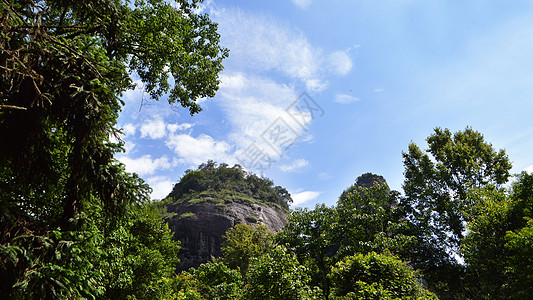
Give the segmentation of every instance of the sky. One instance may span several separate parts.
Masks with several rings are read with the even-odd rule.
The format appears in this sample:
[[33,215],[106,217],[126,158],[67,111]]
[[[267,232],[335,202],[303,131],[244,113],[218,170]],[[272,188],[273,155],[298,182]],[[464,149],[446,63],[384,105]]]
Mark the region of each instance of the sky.
[[403,175],[402,153],[412,141],[426,150],[426,139],[436,127],[447,128],[454,132],[470,127],[479,132],[497,149],[505,149],[513,165],[512,173],[533,172],[533,14],[533,1],[454,1],[282,0],[259,1],[205,1],[200,9],[218,23],[222,46],[230,50],[230,56],[223,62],[225,69],[220,74],[220,87],[214,98],[200,100],[203,111],[191,117],[186,109],[171,105],[163,99],[159,102],[149,100],[139,81],[136,89],[123,94],[125,105],[118,121],[118,127],[123,129],[126,152],[117,155],[128,171],[137,173],[153,188],[152,199],[163,199],[189,168],[193,169],[209,160],[231,165],[238,164],[259,175],[267,177],[290,192],[294,202],[291,207],[314,207],[318,202],[333,206],[342,192],[355,182],[356,178],[366,172],[382,175],[392,189],[401,191]]

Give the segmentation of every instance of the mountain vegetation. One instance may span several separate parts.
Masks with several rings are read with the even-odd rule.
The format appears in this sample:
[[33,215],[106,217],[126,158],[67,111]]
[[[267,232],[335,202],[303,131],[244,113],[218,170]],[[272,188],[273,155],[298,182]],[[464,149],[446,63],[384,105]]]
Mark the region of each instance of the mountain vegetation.
[[290,194],[285,188],[278,186],[274,186],[273,181],[267,178],[262,178],[252,173],[248,173],[238,165],[230,167],[226,164],[217,165],[213,160],[206,163],[202,164],[195,170],[187,170],[185,174],[173,188],[165,200],[158,204],[160,206],[170,203],[197,203],[203,201],[212,201],[220,203],[238,201],[252,203],[260,203],[278,207],[285,211],[289,211],[289,205],[292,201]]

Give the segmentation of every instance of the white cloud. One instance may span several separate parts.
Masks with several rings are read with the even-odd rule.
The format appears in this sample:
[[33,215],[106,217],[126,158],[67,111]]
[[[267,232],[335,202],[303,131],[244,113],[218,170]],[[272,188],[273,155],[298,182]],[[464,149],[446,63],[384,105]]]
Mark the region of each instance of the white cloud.
[[[301,31],[268,16],[246,13],[238,9],[231,10],[227,9],[217,13],[215,18],[219,25],[223,45],[231,49],[231,55],[228,61],[229,66],[235,65],[239,69],[263,73],[269,71],[276,71],[292,79],[300,80],[309,91],[321,91],[327,87],[327,82],[324,78],[327,72],[333,72],[338,75],[345,75],[352,67],[352,63],[345,51],[336,51],[329,55],[324,53],[321,48],[311,45],[307,38]],[[308,1],[298,1],[303,3]]]
[[317,175],[317,176],[319,179],[324,180],[333,178],[334,177],[330,174],[326,172],[322,172]]
[[352,96],[344,94],[337,94],[334,101],[338,103],[345,104],[346,104],[358,101],[359,99],[359,98]]
[[344,75],[348,74],[348,72],[352,70],[353,65],[352,61],[348,55],[345,51],[336,51],[329,55],[328,60],[329,58],[329,65],[331,70],[334,74],[343,76]]
[[141,138],[143,138],[148,137],[152,139],[156,139],[163,138],[166,134],[166,125],[164,121],[160,119],[158,120],[153,120],[149,121],[146,123],[142,124],[140,130],[141,134]]
[[184,123],[182,124],[167,124],[167,129],[170,134],[174,134],[177,131],[181,131],[189,129],[193,127],[193,124],[188,123]]
[[126,124],[122,127],[123,131],[123,132],[126,136],[131,135],[135,135],[136,129],[136,125],[132,124],[133,123],[130,123]]
[[280,166],[280,169],[284,172],[294,172],[299,170],[305,167],[309,166],[309,162],[307,160],[303,159],[298,159],[294,161],[291,164],[285,165]]
[[163,199],[171,192],[173,187],[176,182],[169,180],[169,178],[162,176],[153,176],[155,177],[150,177],[146,179],[146,181],[150,186],[152,188],[151,199],[156,200],[154,199],[159,199],[159,200]]
[[313,1],[309,0],[291,0],[294,4],[302,9],[304,9],[308,7],[311,3]]
[[179,157],[181,163],[198,165],[211,159],[220,162],[225,162],[232,165],[234,162],[230,155],[231,147],[226,141],[217,141],[208,135],[202,134],[196,138],[185,134],[179,134],[177,135],[171,135],[166,142],[166,145],[172,149]]
[[126,140],[124,142],[124,149],[126,153],[131,153],[132,149],[133,150],[136,145],[136,144],[130,141]]
[[135,87],[133,90],[128,90],[124,92],[121,98],[127,103],[130,102],[134,102],[139,100],[143,98],[144,94],[144,86],[143,82],[139,79],[135,79],[137,80],[133,80]]
[[195,125],[189,123],[177,124],[173,123],[169,124],[160,119],[153,119],[141,125],[140,131],[141,133],[141,138],[148,137],[152,139],[159,139],[164,137],[168,134],[173,134],[177,131],[181,131],[189,129]]
[[533,173],[533,165],[530,166],[525,168],[523,171],[525,171],[529,173]]
[[168,157],[164,156],[156,159],[152,159],[150,155],[143,155],[142,157],[134,159],[126,156],[118,156],[118,158],[121,162],[125,164],[127,172],[136,173],[141,176],[146,175],[151,175],[158,171],[171,168],[176,165],[176,162],[169,161]]
[[[262,143],[261,135],[275,122],[281,120],[289,126],[292,133],[299,138],[304,130],[304,128],[296,122],[286,110],[293,103],[298,100],[298,95],[294,88],[283,84],[279,84],[271,80],[259,77],[247,76],[241,73],[229,75],[223,74],[221,77],[222,85],[218,95],[221,96],[218,102],[222,107],[232,127],[229,137],[232,142],[239,148],[243,149],[249,146],[253,142]],[[309,116],[302,121],[304,127],[312,120]],[[264,145],[267,149],[270,146]]]
[[319,196],[320,196],[321,192],[311,191],[306,191],[302,192],[296,193],[291,193],[291,197],[293,201],[292,205],[295,206],[299,205],[304,203],[315,199]]

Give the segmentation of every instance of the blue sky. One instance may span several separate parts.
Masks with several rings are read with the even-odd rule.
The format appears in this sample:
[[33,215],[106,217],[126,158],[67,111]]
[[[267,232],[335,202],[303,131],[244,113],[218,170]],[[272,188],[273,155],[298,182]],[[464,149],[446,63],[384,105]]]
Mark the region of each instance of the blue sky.
[[316,203],[334,204],[341,192],[352,184],[361,173],[370,172],[383,175],[393,189],[401,190],[403,178],[402,153],[412,141],[425,148],[425,138],[437,127],[449,128],[455,132],[469,126],[478,131],[497,149],[505,149],[513,163],[513,172],[533,171],[533,8],[532,1],[471,1],[467,3],[447,1],[369,1],[313,0],[239,1],[206,1],[201,9],[219,24],[222,45],[230,49],[230,56],[224,63],[225,69],[220,75],[220,89],[214,98],[200,100],[203,112],[191,117],[186,109],[170,106],[166,101],[154,102],[142,93],[142,85],[122,96],[126,103],[119,119],[127,151],[117,156],[131,172],[136,172],[153,187],[152,199],[164,198],[184,172],[210,159],[231,164],[240,163],[252,171],[268,177],[291,192],[296,206],[314,207]]

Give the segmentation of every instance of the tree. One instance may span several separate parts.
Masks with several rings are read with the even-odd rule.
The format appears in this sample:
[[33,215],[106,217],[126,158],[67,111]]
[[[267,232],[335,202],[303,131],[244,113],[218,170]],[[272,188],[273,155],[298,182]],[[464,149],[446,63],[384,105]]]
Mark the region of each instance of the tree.
[[[135,73],[144,84],[146,92],[156,100],[168,94],[169,103],[178,103],[193,114],[201,110],[196,100],[205,97],[212,97],[217,89],[218,79],[227,50],[220,47],[216,26],[207,16],[196,12],[199,0],[180,0],[173,4],[162,0],[135,1],[105,0],[27,0],[29,1],[0,1],[0,212],[1,274],[11,274],[1,285],[3,295],[32,295],[36,298],[103,296],[115,289],[140,297],[149,297],[160,294],[148,294],[135,288],[157,289],[154,282],[166,277],[175,247],[167,244],[169,235],[155,217],[135,212],[147,202],[150,189],[137,175],[126,173],[123,166],[112,156],[123,148],[110,137],[119,137],[120,131],[114,127],[122,104],[120,94],[133,87],[130,75]],[[153,233],[158,239],[152,240],[133,231],[136,226]],[[103,274],[106,268],[131,270],[125,273]],[[132,243],[133,248],[123,247],[122,242]]]
[[[389,189],[383,177],[367,173],[357,178],[355,185],[348,189],[339,200],[336,207],[330,208],[323,205],[317,205],[314,210],[304,209],[297,209],[291,212],[288,218],[288,223],[276,237],[278,243],[288,246],[297,256],[301,264],[308,269],[312,285],[319,286],[328,300],[330,293],[331,281],[328,275],[335,264],[346,257],[359,253],[363,253],[388,251],[407,258],[411,257],[415,243],[410,233],[409,224],[402,209],[399,205],[399,194]],[[380,179],[370,184],[367,178],[375,178]],[[360,182],[365,182],[368,187],[364,187]]]
[[222,261],[231,268],[240,271],[243,277],[246,277],[251,260],[269,252],[274,246],[273,233],[268,230],[267,226],[263,225],[257,225],[255,226],[243,224],[237,224],[237,225],[228,230],[223,237],[223,240],[221,250],[223,254]]
[[[132,189],[124,185],[123,171],[112,157],[120,148],[108,139],[120,132],[114,127],[120,108],[119,94],[133,87],[128,72],[135,72],[145,84],[145,89],[152,98],[157,99],[169,91],[169,103],[178,102],[195,114],[201,109],[195,101],[201,97],[213,96],[218,84],[217,73],[222,70],[221,61],[227,54],[226,50],[219,47],[216,27],[207,16],[193,13],[198,1],[179,1],[176,6],[161,0],[137,1],[131,6],[118,0],[75,1],[71,0],[50,0],[46,1],[1,2],[2,18],[0,68],[1,77],[0,86],[0,152],[3,184],[12,187],[10,197],[3,198],[3,207],[11,214],[25,214],[49,221],[61,222],[63,226],[79,212],[84,202],[93,196],[104,203],[110,212],[129,199]],[[48,205],[62,206],[62,212],[42,210],[38,204],[43,193]],[[168,83],[169,75],[175,80],[172,86]],[[12,194],[15,186],[20,191]]]
[[400,197],[398,192],[390,190],[384,179],[382,183],[376,183],[368,188],[360,187],[348,194],[344,200],[340,199],[336,208],[337,222],[333,224],[331,230],[333,235],[331,239],[338,242],[338,250],[336,256],[336,261],[357,253],[381,252],[386,250],[409,260],[416,242],[411,235],[411,225],[405,217],[405,209],[399,203]]
[[476,216],[468,225],[469,231],[465,238],[461,250],[470,274],[469,289],[473,297],[481,299],[498,298],[527,299],[533,295],[532,283],[533,265],[531,257],[533,250],[533,176],[524,172],[518,176],[517,180],[509,191],[487,187],[474,190],[468,196],[472,198],[482,199],[476,208],[479,212]]
[[300,265],[296,257],[292,254],[283,246],[276,246],[272,251],[252,260],[249,272],[246,286],[244,299],[319,299],[320,295],[320,291],[316,289],[312,289],[308,286],[309,280],[305,267]]
[[314,210],[310,210],[307,208],[297,208],[291,211],[287,219],[288,223],[276,236],[276,241],[281,245],[285,245],[294,252],[300,263],[305,266],[308,271],[311,286],[319,286],[327,300],[329,296],[330,283],[327,277],[331,267],[334,263],[333,259],[339,247],[338,242],[332,233],[332,229],[337,219],[335,208],[328,207],[323,204],[317,204]]
[[[240,299],[242,295],[242,291],[243,283],[241,274],[236,270],[231,269],[221,262],[211,262],[200,265],[197,269],[192,269],[184,273],[191,274],[196,281],[195,288],[202,297],[202,299]],[[187,289],[183,289],[185,293]]]
[[438,239],[439,244],[450,249],[457,249],[465,228],[465,222],[469,221],[472,216],[471,209],[475,203],[470,203],[466,197],[468,190],[474,187],[480,187],[490,184],[498,186],[508,181],[511,164],[504,150],[495,151],[491,144],[487,143],[481,134],[468,127],[464,130],[453,134],[447,129],[436,128],[433,135],[427,138],[429,148],[427,151],[430,155],[423,153],[417,145],[411,142],[407,153],[403,153],[405,170],[405,180],[403,186],[406,197],[406,205],[412,207],[411,214],[411,219],[417,226],[421,226],[427,235],[434,236]]
[[261,178],[254,174],[245,172],[239,164],[229,168],[227,164],[217,164],[211,160],[206,163],[201,164],[196,170],[187,170],[185,174],[173,188],[162,204],[173,202],[180,202],[189,200],[198,197],[202,194],[213,194],[230,201],[237,199],[249,199],[250,201],[264,203],[270,205],[274,205],[285,211],[289,211],[289,205],[292,201],[291,197],[287,190],[279,186],[274,186],[273,181],[267,178]]
[[406,264],[397,258],[389,254],[378,254],[374,252],[366,254],[358,254],[346,257],[334,266],[329,276],[332,282],[334,299],[437,299],[435,295],[425,289],[418,280],[417,273]]
[[355,183],[346,190],[342,192],[341,196],[339,197],[339,201],[341,201],[345,200],[348,195],[356,191],[360,188],[370,188],[377,184],[385,185],[388,188],[386,181],[382,176],[374,174],[368,172],[368,173],[363,174],[357,178]]

